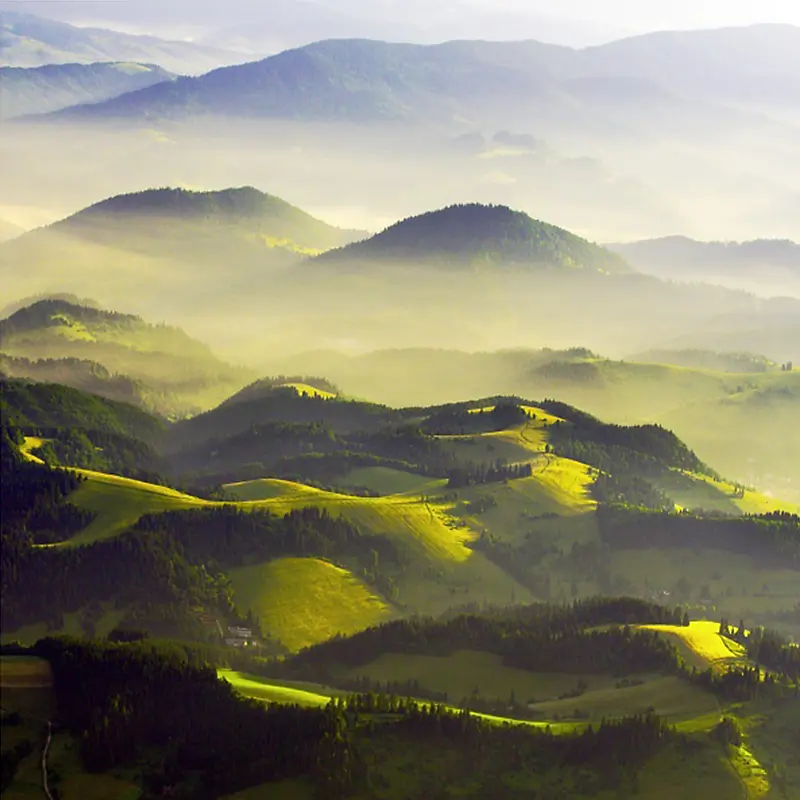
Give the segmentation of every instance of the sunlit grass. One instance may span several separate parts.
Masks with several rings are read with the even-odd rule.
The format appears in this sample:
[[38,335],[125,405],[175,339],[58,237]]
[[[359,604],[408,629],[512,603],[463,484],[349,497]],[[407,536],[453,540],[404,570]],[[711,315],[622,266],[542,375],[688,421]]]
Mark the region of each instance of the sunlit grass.
[[237,607],[243,612],[250,610],[258,617],[265,631],[279,639],[288,649],[295,651],[326,640],[337,634],[348,635],[390,618],[393,614],[391,607],[365,584],[346,570],[319,559],[309,558],[280,558],[264,564],[236,568],[229,571]]
[[720,622],[710,621],[692,621],[689,626],[663,625],[645,625],[635,626],[639,629],[655,631],[667,638],[677,645],[687,663],[700,669],[711,667],[721,668],[736,663],[740,663],[746,660],[746,648],[719,633]]

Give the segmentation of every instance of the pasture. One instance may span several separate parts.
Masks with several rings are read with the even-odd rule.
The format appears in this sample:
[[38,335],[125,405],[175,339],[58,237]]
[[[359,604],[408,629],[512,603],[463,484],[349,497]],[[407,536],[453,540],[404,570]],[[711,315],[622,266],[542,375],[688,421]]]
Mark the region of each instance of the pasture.
[[719,705],[714,695],[682,679],[675,677],[655,677],[638,685],[621,688],[612,687],[589,691],[578,697],[537,703],[531,707],[548,720],[565,720],[573,719],[597,722],[605,718],[643,713],[652,708],[661,716],[673,723],[685,722],[691,724],[701,717],[709,729],[721,719]]
[[264,630],[281,641],[292,652],[327,639],[337,634],[351,634],[392,617],[393,611],[387,603],[348,571],[322,560],[310,558],[282,558],[263,564],[232,569],[230,573],[236,605],[243,612],[252,611],[260,620]]
[[719,622],[709,621],[692,621],[689,626],[651,625],[634,626],[638,629],[654,631],[668,639],[677,646],[682,656],[688,665],[703,670],[709,667],[722,669],[730,665],[746,661],[746,652],[743,646],[719,634]]
[[347,693],[317,684],[285,681],[257,676],[220,668],[217,672],[219,678],[229,682],[237,692],[247,697],[268,702],[306,707],[324,707],[330,701],[331,697]]
[[422,687],[434,691],[447,693],[449,702],[458,703],[463,699],[471,697],[477,688],[480,698],[508,700],[513,692],[519,703],[555,698],[564,693],[574,690],[581,677],[591,689],[602,689],[614,686],[615,680],[608,676],[596,675],[579,676],[560,673],[536,673],[504,666],[500,656],[485,652],[464,650],[445,656],[387,653],[368,664],[343,671],[341,677],[352,679],[365,676],[377,682],[418,680]]
[[214,504],[169,488],[109,474],[75,468],[75,473],[86,479],[70,497],[70,502],[97,515],[87,527],[73,538],[63,543],[63,546],[77,546],[117,536],[134,524],[144,514],[209,506]]
[[338,481],[342,487],[363,487],[382,495],[388,495],[410,493],[431,493],[443,489],[446,485],[446,480],[433,478],[401,470],[384,467],[368,467],[351,470]]

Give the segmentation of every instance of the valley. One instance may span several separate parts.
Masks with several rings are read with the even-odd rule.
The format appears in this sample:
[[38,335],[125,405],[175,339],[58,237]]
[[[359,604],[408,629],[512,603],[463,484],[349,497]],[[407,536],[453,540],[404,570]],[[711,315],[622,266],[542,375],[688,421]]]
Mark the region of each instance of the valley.
[[40,3],[0,0],[0,794],[4,800],[674,800],[800,800],[800,178],[797,167],[800,17],[790,4],[707,8],[644,4],[525,1],[298,0],[206,2]]

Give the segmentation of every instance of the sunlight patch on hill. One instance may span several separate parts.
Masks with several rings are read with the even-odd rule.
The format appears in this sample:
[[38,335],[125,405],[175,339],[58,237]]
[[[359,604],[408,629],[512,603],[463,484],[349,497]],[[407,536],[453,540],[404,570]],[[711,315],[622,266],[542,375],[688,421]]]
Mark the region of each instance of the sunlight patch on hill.
[[639,629],[655,631],[669,639],[676,645],[689,666],[695,666],[699,669],[705,669],[709,667],[720,668],[747,660],[745,647],[719,634],[720,623],[713,621],[692,621],[689,626],[651,625],[635,626]]

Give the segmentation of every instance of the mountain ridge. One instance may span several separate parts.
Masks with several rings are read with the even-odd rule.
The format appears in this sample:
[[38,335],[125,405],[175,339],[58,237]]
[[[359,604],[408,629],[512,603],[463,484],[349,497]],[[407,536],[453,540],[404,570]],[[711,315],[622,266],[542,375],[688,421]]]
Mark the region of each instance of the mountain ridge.
[[122,61],[114,62],[51,64],[29,68],[0,66],[0,80],[3,86],[3,102],[0,108],[0,119],[7,119],[50,112],[78,104],[100,102],[140,88],[146,88],[157,83],[173,79],[176,75],[156,65]]

